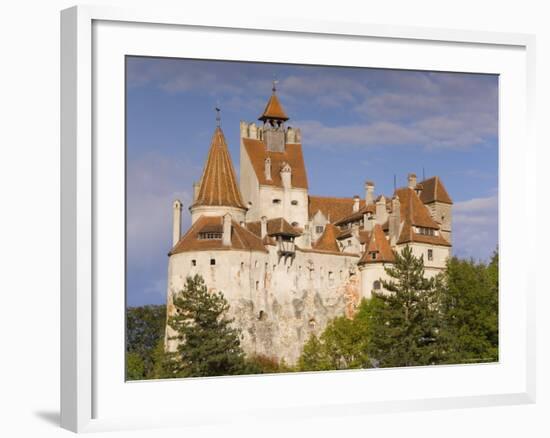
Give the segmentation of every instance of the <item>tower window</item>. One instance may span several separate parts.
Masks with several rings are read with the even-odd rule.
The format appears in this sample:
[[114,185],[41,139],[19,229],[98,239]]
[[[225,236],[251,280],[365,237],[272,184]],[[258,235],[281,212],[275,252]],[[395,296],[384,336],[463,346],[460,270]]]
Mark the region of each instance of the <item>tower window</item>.
[[191,259],[191,264],[192,266],[196,266],[196,261],[194,258],[192,261]]
[[292,200],[291,203],[291,205],[295,205],[294,206],[298,205],[298,201],[296,200]]
[[210,265],[212,266],[216,265],[216,260],[213,258],[211,258],[210,261]]
[[272,203],[275,204],[279,204],[281,203],[281,199],[276,198],[272,200]]
[[258,292],[259,288],[259,281],[256,281],[255,284],[255,288]]
[[432,249],[428,249],[427,254],[428,260],[431,261],[433,260],[433,251]]
[[379,290],[381,289],[381,285],[380,281],[377,280],[373,282],[373,289],[375,290]]

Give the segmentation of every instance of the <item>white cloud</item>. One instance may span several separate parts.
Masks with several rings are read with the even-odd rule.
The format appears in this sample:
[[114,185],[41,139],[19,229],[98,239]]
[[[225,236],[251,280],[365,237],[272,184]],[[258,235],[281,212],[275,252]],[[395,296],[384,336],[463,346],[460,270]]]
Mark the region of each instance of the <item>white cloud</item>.
[[[172,224],[172,203],[175,199],[179,199],[183,202],[185,210],[189,205],[192,199],[192,183],[200,177],[201,168],[188,162],[175,160],[151,153],[128,163],[127,176],[127,229],[128,265],[134,268],[147,267],[157,263],[159,256],[167,253],[170,248]],[[189,219],[184,210],[184,230],[188,223]]]
[[479,198],[475,198],[465,201],[455,203],[453,207],[453,237],[454,251],[455,255],[462,257],[472,257],[474,254],[483,258],[488,258],[496,248],[498,241],[498,196],[494,195],[489,197]]

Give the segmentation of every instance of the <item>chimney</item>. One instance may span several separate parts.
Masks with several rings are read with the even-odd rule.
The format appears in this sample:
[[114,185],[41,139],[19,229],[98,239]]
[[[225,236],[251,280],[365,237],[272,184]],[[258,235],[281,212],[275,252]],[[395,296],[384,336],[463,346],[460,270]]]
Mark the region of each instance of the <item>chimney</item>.
[[392,199],[392,212],[390,216],[389,223],[389,233],[390,241],[391,245],[395,245],[399,237],[399,232],[401,220],[400,215],[400,201],[398,196],[394,196]]
[[412,173],[411,173],[409,174],[408,175],[408,188],[413,189],[416,187],[417,183],[417,179],[416,174]]
[[269,157],[267,157],[264,162],[264,172],[266,180],[270,181],[272,180],[271,173],[271,158]]
[[365,184],[365,197],[366,203],[367,205],[375,203],[374,202],[374,191],[375,187],[373,182],[371,181],[366,181]]
[[354,213],[359,211],[360,205],[360,197],[357,195],[355,195],[353,199],[353,211]]
[[280,171],[281,178],[283,187],[285,189],[291,188],[291,174],[292,170],[289,164],[288,163],[284,163]]
[[266,216],[262,216],[261,219],[261,238],[264,239],[264,238],[267,234],[267,220]]
[[376,222],[381,225],[387,220],[388,216],[386,208],[386,201],[384,196],[380,196],[379,200],[376,203]]
[[231,244],[232,219],[231,215],[227,212],[223,217],[223,224],[222,245],[225,246],[230,246]]
[[173,203],[173,239],[172,246],[176,245],[179,241],[181,237],[181,218],[182,204],[180,200],[175,200]]

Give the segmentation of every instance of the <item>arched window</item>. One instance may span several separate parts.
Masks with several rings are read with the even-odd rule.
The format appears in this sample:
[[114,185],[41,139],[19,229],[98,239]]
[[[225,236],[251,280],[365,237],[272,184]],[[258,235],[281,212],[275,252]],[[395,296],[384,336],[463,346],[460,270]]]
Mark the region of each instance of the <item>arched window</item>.
[[259,311],[258,320],[263,321],[267,318],[267,314],[262,310],[260,312]]

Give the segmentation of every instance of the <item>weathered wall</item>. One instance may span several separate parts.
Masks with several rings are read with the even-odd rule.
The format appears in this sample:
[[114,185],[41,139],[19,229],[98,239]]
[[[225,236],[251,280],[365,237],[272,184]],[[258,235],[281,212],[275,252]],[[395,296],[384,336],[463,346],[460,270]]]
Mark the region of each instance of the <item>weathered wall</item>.
[[[173,315],[172,294],[182,289],[187,275],[202,274],[210,290],[221,290],[231,306],[230,315],[235,318],[235,325],[242,330],[242,346],[247,354],[259,354],[277,358],[291,364],[295,363],[301,353],[302,347],[312,333],[319,334],[324,330],[328,321],[338,316],[351,315],[359,302],[361,296],[359,273],[356,267],[358,257],[297,251],[294,259],[279,259],[276,248],[270,245],[269,253],[236,251],[208,251],[176,254],[169,258],[168,313]],[[176,345],[172,342],[167,342],[167,348],[173,350]],[[210,259],[216,259],[216,265],[210,265]],[[167,336],[172,334],[168,327]],[[191,263],[196,260],[196,267]]]

